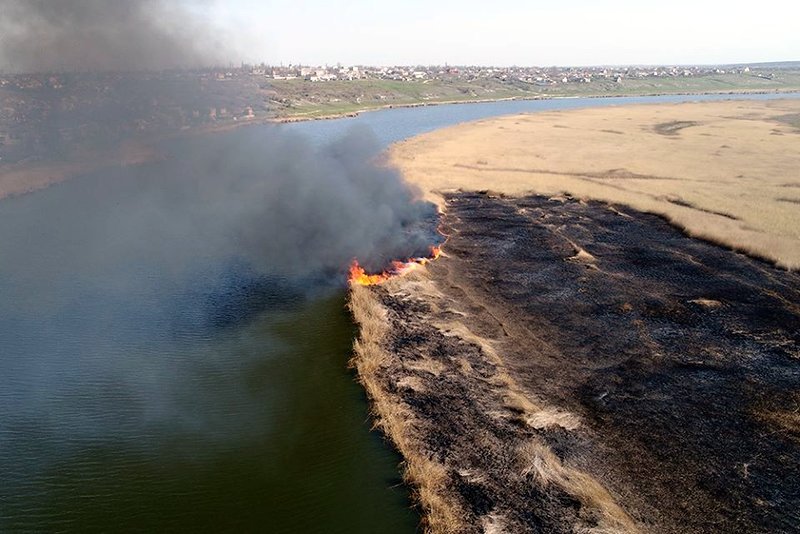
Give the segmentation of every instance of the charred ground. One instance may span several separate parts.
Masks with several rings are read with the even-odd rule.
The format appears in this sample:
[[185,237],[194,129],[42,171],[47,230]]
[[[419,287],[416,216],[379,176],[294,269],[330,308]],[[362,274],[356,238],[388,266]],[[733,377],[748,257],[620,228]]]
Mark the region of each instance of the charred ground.
[[[411,482],[421,488],[420,498],[431,514],[431,528],[438,531],[570,532],[579,529],[666,532],[798,532],[800,487],[792,475],[800,470],[800,276],[685,235],[659,217],[601,203],[539,197],[507,198],[476,193],[460,193],[447,196],[445,257],[421,272],[354,295],[354,313],[363,326],[356,364],[373,397],[383,395],[398,407],[404,424],[390,424],[398,417],[375,405],[387,431],[407,458]],[[370,316],[387,324],[378,342],[364,335],[364,309],[374,306]],[[363,365],[371,342],[382,350],[371,366]],[[436,476],[420,475],[421,465]]]

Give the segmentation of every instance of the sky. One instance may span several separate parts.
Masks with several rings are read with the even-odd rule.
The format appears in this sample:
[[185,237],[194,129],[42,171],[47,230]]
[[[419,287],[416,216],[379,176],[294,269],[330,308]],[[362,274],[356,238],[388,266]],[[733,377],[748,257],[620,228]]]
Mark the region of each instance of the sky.
[[360,0],[0,0],[0,71],[19,72],[62,70],[133,70],[251,63],[321,65],[416,65],[569,66],[655,64],[718,64],[800,60],[800,0],[666,0],[656,3],[645,0],[408,0],[391,2]]
[[443,0],[406,0],[401,2],[300,0],[211,0],[196,9],[226,33],[235,60],[272,63],[393,65],[398,64],[571,65],[656,64],[706,64],[800,60],[800,1],[775,0],[737,1],[672,0],[659,2],[620,0],[527,0]]

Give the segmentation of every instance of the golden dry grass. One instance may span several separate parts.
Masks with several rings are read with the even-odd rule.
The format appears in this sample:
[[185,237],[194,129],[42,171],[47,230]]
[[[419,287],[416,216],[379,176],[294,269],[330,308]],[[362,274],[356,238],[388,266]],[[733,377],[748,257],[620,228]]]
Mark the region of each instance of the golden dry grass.
[[415,428],[415,418],[399,398],[394,397],[380,383],[379,372],[389,358],[382,345],[389,327],[385,309],[370,287],[354,285],[351,289],[348,305],[360,330],[359,337],[354,346],[353,364],[357,369],[360,380],[372,402],[376,424],[393,443],[404,458],[404,478],[415,490],[417,499],[425,512],[426,531],[447,534],[463,531],[463,520],[460,515],[458,505],[449,498],[445,488],[447,478],[445,466],[433,460],[414,440]]
[[[464,479],[484,482],[485,473],[468,465],[447,466],[434,460],[418,438],[426,432],[426,421],[419,420],[398,394],[391,393],[385,381],[397,378],[389,369],[402,369],[411,373],[397,380],[396,385],[420,391],[426,389],[423,377],[447,372],[464,374],[469,380],[486,380],[477,375],[467,360],[455,359],[451,368],[422,354],[413,361],[401,361],[394,355],[387,353],[384,347],[391,330],[387,309],[380,301],[374,288],[356,285],[351,288],[349,306],[360,329],[353,362],[372,402],[376,423],[393,442],[405,459],[405,478],[415,491],[415,495],[425,512],[426,530],[433,533],[463,532],[467,527],[458,499],[450,490],[448,468],[457,469]],[[581,503],[582,524],[592,532],[636,532],[636,524],[617,503],[600,481],[588,473],[567,465],[546,445],[538,439],[529,439],[517,449],[520,476],[529,477],[529,483],[545,487],[552,485],[572,496]],[[496,367],[490,380],[497,397],[496,417],[512,417],[541,432],[556,428],[576,432],[581,426],[580,419],[575,415],[552,406],[545,406],[529,392],[525,391],[510,374],[492,340],[476,334],[465,323],[449,320],[444,322],[433,321],[436,328],[445,335],[455,337],[480,349],[484,357]],[[389,280],[382,287],[391,294],[421,293],[432,310],[444,310],[451,316],[454,303],[446,301],[425,272],[417,272],[410,275]],[[504,517],[490,514],[481,518],[484,532],[503,532]],[[482,445],[480,436],[474,436],[475,443],[489,451],[497,444],[490,439]]]
[[602,532],[638,532],[639,530],[634,522],[616,502],[609,492],[596,480],[586,473],[563,464],[550,448],[535,440],[531,440],[518,448],[517,455],[522,473],[533,477],[536,482],[544,486],[554,484],[581,502],[587,513],[594,514],[598,527],[592,530],[597,533]]
[[422,188],[426,197],[442,206],[440,192],[450,190],[489,190],[512,195],[536,193],[554,196],[566,191],[576,196],[627,205],[643,211],[660,214],[689,233],[775,262],[784,268],[800,269],[800,129],[784,118],[800,113],[800,100],[775,100],[771,101],[736,101],[626,106],[550,112],[494,118],[443,129],[398,143],[390,150],[389,161],[400,169],[408,181]]

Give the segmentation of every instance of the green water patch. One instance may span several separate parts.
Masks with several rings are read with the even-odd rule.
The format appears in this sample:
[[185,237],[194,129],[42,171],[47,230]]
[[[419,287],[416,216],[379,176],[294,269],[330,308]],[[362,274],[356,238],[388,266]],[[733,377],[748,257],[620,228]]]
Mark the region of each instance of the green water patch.
[[[196,403],[199,420],[193,426],[162,419],[145,429],[139,439],[87,440],[36,477],[28,473],[29,481],[5,507],[4,530],[97,532],[106,531],[365,533],[412,533],[420,520],[400,479],[398,465],[401,459],[370,426],[366,398],[347,364],[355,332],[341,292],[279,312],[271,311],[243,326],[225,330],[203,344],[195,343],[181,355],[208,362],[217,354],[238,355],[242,366],[202,365],[202,371],[184,379],[184,387],[199,388],[183,400]],[[184,420],[191,407],[183,405],[178,412]]]

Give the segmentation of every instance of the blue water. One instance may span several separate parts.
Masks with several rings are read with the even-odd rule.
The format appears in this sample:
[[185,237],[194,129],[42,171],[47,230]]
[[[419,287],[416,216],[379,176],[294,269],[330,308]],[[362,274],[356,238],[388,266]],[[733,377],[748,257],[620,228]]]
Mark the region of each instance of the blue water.
[[[345,310],[343,285],[302,286],[280,277],[253,276],[225,247],[203,247],[203,233],[219,214],[188,177],[171,174],[180,142],[165,147],[167,161],[91,174],[27,195],[0,201],[0,417],[0,531],[118,531],[415,532],[418,518],[399,479],[398,458],[370,428],[367,403],[347,366],[354,330]],[[512,113],[643,103],[719,100],[730,96],[661,96],[657,97],[515,101],[384,110],[350,118],[272,126],[253,126],[203,139],[208,148],[227,154],[242,146],[259,148],[273,128],[302,135],[317,147],[340,137],[355,124],[370,127],[382,145],[459,122]],[[191,215],[184,220],[167,211],[180,199],[190,198]],[[736,96],[741,99],[798,98],[793,94]]]
[[293,123],[280,126],[285,129],[300,132],[316,142],[321,142],[340,135],[349,127],[356,124],[368,126],[373,129],[381,142],[387,145],[417,135],[455,124],[503,115],[554,110],[562,110],[634,104],[691,102],[730,100],[769,100],[785,98],[800,98],[800,92],[779,94],[726,95],[674,95],[635,97],[586,98],[569,98],[542,100],[522,100],[464,104],[453,104],[412,108],[397,108],[366,113],[353,117],[331,120]]

